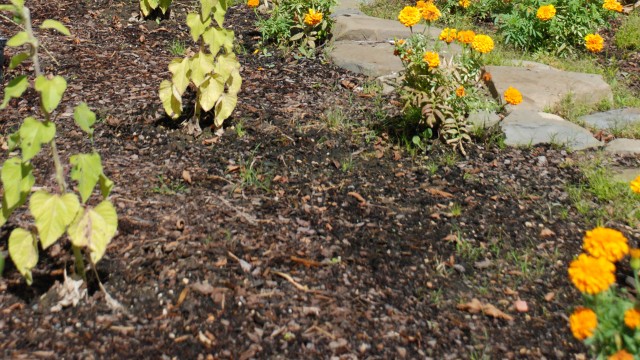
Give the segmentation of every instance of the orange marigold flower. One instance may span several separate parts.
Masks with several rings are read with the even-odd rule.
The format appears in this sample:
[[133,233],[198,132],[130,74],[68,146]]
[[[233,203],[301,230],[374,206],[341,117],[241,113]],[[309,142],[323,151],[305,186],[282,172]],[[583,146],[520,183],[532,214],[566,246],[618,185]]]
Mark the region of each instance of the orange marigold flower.
[[426,52],[423,56],[423,61],[428,64],[429,68],[432,69],[437,67],[440,65],[440,61],[438,53],[432,52]]
[[556,14],[556,10],[554,6],[550,4],[551,5],[546,5],[540,6],[538,10],[536,15],[539,20],[543,21],[547,21],[553,18]]
[[623,11],[623,7],[621,3],[616,0],[605,0],[603,4],[603,8],[609,10],[618,12],[622,12]]
[[305,15],[304,22],[309,26],[315,26],[321,22],[323,18],[323,14],[319,12],[317,12],[313,9],[309,9],[307,14]]
[[460,6],[466,9],[467,8],[470,6],[470,0],[459,0],[459,2],[458,2]]
[[456,92],[455,92],[457,97],[461,97],[465,96],[466,92],[465,93],[465,88],[463,86],[459,86],[456,90]]
[[569,319],[570,323],[571,330],[575,338],[579,340],[583,340],[592,336],[598,324],[597,317],[594,311],[590,309],[581,307],[576,309]]
[[489,72],[484,72],[484,75],[483,73],[482,77],[485,82],[487,82],[491,81],[492,77],[491,73]]
[[602,257],[611,262],[615,262],[623,258],[629,251],[628,241],[621,232],[616,230],[602,227],[597,227],[594,229],[586,232],[584,239],[584,249],[594,257]]
[[432,3],[428,3],[421,9],[422,13],[422,16],[426,21],[431,22],[438,20],[441,16],[441,13],[439,9]]
[[504,97],[506,102],[512,105],[517,105],[521,103],[522,101],[522,95],[517,89],[510,86],[506,89],[504,93]]
[[417,24],[421,20],[422,14],[420,10],[416,7],[410,6],[405,6],[398,15],[398,19],[403,25],[407,27],[411,27]]
[[630,187],[633,192],[640,194],[640,176],[638,176],[630,183]]
[[615,265],[604,258],[596,258],[586,254],[581,254],[577,259],[572,261],[569,267],[568,271],[570,279],[577,289],[583,293],[594,295],[602,292],[608,289],[615,281]]
[[636,329],[639,325],[640,327],[640,311],[634,308],[630,308],[632,309],[627,310],[624,315],[624,321],[625,325],[631,329]]
[[471,45],[473,49],[479,52],[484,54],[489,52],[493,50],[494,46],[494,42],[493,42],[492,38],[486,35],[476,35],[473,40],[472,44]]
[[604,45],[604,41],[603,39],[600,35],[596,34],[589,34],[585,36],[585,46],[590,52],[595,53],[602,51]]
[[608,357],[608,360],[634,360],[634,356],[626,351],[626,350],[623,349]]
[[396,44],[400,46],[401,46],[405,44],[405,40],[404,39],[400,39],[396,41]]
[[471,44],[473,41],[476,35],[474,31],[470,30],[462,30],[457,32],[457,40],[462,43],[465,44]]
[[440,34],[439,39],[448,43],[452,42],[456,39],[457,35],[457,30],[454,28],[444,28]]
[[260,2],[259,0],[248,0],[247,2],[247,6],[253,8],[259,6]]

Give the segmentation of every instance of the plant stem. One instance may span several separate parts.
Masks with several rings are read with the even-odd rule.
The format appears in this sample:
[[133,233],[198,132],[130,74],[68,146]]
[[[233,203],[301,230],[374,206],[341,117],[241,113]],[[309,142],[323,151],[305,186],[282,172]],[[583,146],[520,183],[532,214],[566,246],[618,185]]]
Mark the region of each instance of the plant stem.
[[38,41],[35,37],[32,27],[31,20],[30,11],[27,7],[23,7],[23,13],[25,24],[25,29],[30,38],[34,40],[35,44],[32,45],[32,49],[33,53],[31,57],[33,61],[35,71],[37,76],[41,76],[42,73],[39,61],[38,52],[38,45],[39,47]]
[[72,245],[72,250],[74,255],[75,261],[75,265],[76,273],[81,276],[84,281],[86,282],[86,274],[83,256],[82,253],[81,248]]

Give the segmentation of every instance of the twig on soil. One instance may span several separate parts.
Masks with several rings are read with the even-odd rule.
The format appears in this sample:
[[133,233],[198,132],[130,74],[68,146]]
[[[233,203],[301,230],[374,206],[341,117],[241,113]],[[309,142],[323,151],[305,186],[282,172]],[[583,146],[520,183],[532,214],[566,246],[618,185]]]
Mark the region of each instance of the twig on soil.
[[312,326],[303,333],[305,334],[310,333],[314,331],[319,333],[331,339],[331,340],[335,340],[337,338],[332,334],[327,331],[316,325],[314,325]]
[[245,212],[234,206],[227,200],[221,197],[216,195],[211,195],[214,197],[227,207],[235,211],[238,215],[242,217],[248,222],[252,225],[256,225],[260,221],[251,215]]
[[299,290],[303,291],[307,293],[322,294],[322,292],[317,290],[313,290],[304,285],[302,285],[296,281],[289,275],[281,272],[275,271],[273,271],[274,274],[279,276],[285,279],[290,282],[293,286]]

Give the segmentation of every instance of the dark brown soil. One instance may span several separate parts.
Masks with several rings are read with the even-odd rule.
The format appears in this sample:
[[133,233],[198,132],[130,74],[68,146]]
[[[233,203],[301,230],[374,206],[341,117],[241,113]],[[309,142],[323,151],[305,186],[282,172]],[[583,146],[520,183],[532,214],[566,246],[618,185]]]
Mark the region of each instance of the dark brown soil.
[[[191,40],[183,20],[196,1],[175,1],[170,20],[135,22],[137,0],[29,1],[36,24],[47,18],[62,19],[74,35],[68,39],[43,31],[39,36],[56,61],[44,56],[47,72],[63,75],[70,84],[58,112],[59,148],[64,157],[91,147],[71,119],[72,107],[83,100],[99,113],[95,146],[102,155],[106,173],[117,184],[111,199],[119,210],[119,231],[97,268],[106,290],[125,306],[127,314],[112,312],[92,279],[87,300],[54,313],[45,294],[66,268],[71,273],[73,261],[65,241],[42,253],[30,288],[9,261],[0,282],[0,355],[5,358],[216,358],[248,359],[253,358],[306,359],[310,358],[571,359],[587,350],[571,336],[566,316],[579,302],[579,295],[565,276],[568,263],[580,250],[582,233],[595,224],[576,213],[565,187],[585,181],[573,164],[581,155],[546,146],[524,149],[500,148],[497,136],[479,139],[467,158],[455,157],[435,143],[426,154],[415,154],[376,128],[399,111],[395,99],[354,91],[349,84],[368,87],[369,81],[320,60],[297,60],[271,49],[272,57],[253,54],[259,37],[253,12],[241,5],[230,9],[227,23],[236,33],[244,83],[237,109],[222,135],[207,133],[195,140],[181,135],[179,127],[165,120],[156,94],[160,81],[168,77],[171,42]],[[0,125],[5,136],[38,107],[33,92],[5,109]],[[10,229],[30,224],[30,216],[24,211],[14,214],[0,234],[0,250],[6,250]],[[499,309],[508,316],[495,317],[459,308],[476,298]],[[51,168],[44,153],[35,162],[38,186],[52,186]],[[637,246],[640,233],[616,221],[605,224],[623,230]],[[519,313],[513,306],[516,299],[527,301],[528,311]],[[4,20],[0,25],[3,34],[13,34],[17,29]],[[639,165],[639,158],[610,160]],[[6,74],[11,78],[27,67]]]

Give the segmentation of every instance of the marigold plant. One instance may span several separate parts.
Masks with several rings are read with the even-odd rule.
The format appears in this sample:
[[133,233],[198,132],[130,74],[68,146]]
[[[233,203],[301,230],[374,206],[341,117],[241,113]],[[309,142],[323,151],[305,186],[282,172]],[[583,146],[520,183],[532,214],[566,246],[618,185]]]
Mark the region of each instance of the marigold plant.
[[305,24],[306,24],[310,26],[315,26],[321,22],[323,18],[323,14],[319,12],[318,11],[317,13],[315,9],[309,9],[307,14],[305,16],[304,20]]
[[581,307],[577,309],[570,317],[570,324],[571,330],[573,334],[577,339],[582,340],[593,336],[595,330],[598,322],[596,313],[590,309]]
[[259,6],[260,2],[260,0],[248,0],[247,2],[247,6],[251,8],[254,8]]
[[405,6],[398,16],[398,20],[406,27],[412,27],[419,23],[422,18],[422,14],[420,10],[416,7],[412,6]]
[[586,232],[584,239],[584,249],[594,257],[599,258],[601,257],[606,259],[611,262],[616,262],[623,258],[629,251],[629,247],[627,243],[627,238],[619,231],[613,229],[601,227],[597,227],[594,229]]
[[604,45],[604,41],[603,39],[600,35],[596,34],[589,34],[585,36],[585,46],[590,52],[595,53],[602,51]]
[[623,8],[622,4],[616,0],[605,0],[603,4],[603,8],[607,10],[609,10],[617,12],[622,12]]
[[470,30],[462,30],[457,32],[457,39],[460,43],[465,44],[470,44],[473,42],[476,35],[474,31]]
[[441,16],[442,15],[439,9],[432,3],[427,3],[422,9],[421,8],[422,16],[426,21],[430,23],[438,20]]
[[471,0],[459,0],[458,4],[463,8],[465,8],[465,9],[469,7],[471,2],[469,1]]
[[486,35],[476,35],[474,38],[472,44],[471,42],[471,47],[475,50],[479,52],[484,54],[488,53],[493,50],[494,46],[494,43],[492,38]]
[[428,65],[430,69],[437,68],[440,64],[440,59],[438,53],[432,52],[428,51],[430,52],[426,52],[423,56],[423,61],[428,64]]
[[456,96],[461,97],[465,96],[465,90],[464,86],[459,86],[456,90]]
[[630,186],[631,190],[635,193],[640,194],[640,176],[637,176],[632,182],[631,180]]
[[457,30],[454,28],[444,28],[440,34],[439,36],[439,40],[446,42],[448,44],[456,40],[457,36]]
[[540,7],[537,12],[536,17],[542,21],[547,21],[552,19],[556,14],[556,10],[554,6],[550,4],[551,5],[546,5],[540,6]]
[[517,105],[521,103],[523,99],[521,93],[517,89],[510,86],[505,90],[504,95],[505,101],[509,104],[513,105]]
[[[588,345],[594,359],[632,359],[640,354],[640,297],[640,284],[637,273],[640,269],[640,249],[629,249],[626,238],[618,231],[601,227],[585,232],[583,248],[590,254],[580,254],[569,266],[569,278],[583,296],[585,306],[579,306],[570,317],[569,324],[574,337]],[[616,265],[609,260],[620,261],[627,254],[631,255],[630,266],[633,273],[633,284],[635,296],[629,295],[626,286],[620,287],[615,283]],[[624,267],[620,267],[622,271],[627,271]]]

